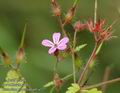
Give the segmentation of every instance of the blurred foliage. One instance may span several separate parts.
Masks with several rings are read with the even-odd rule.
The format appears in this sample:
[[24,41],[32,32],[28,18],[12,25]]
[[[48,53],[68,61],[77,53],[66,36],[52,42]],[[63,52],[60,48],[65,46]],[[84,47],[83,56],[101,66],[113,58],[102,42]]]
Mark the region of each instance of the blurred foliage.
[[[47,49],[43,47],[42,48],[41,41],[42,39],[47,38],[51,38],[53,32],[58,31],[60,31],[60,28],[56,19],[52,15],[52,13],[50,5],[50,0],[0,0],[0,46],[11,55],[14,61],[15,59],[15,54],[20,43],[21,38],[23,29],[26,22],[26,18],[28,21],[28,26],[25,41],[25,48],[27,60],[27,63],[23,63],[21,66],[21,72],[22,74],[30,85],[34,88],[41,88],[47,82],[52,80],[53,78],[53,67],[55,63],[55,58],[49,55],[48,56]],[[115,78],[120,76],[120,40],[119,36],[120,32],[119,33],[120,27],[120,21],[113,26],[114,31],[115,29],[114,35],[117,35],[118,37],[117,39],[113,39],[103,44],[102,50],[100,52],[97,60],[97,64],[93,74],[88,82],[89,83],[97,83],[101,81],[106,65],[110,66],[112,65],[110,78],[109,79]],[[98,18],[105,18],[108,23],[109,24],[110,24],[115,20],[119,18],[120,12],[119,14],[120,6],[120,0],[98,0]],[[79,19],[83,21],[93,18],[93,16],[94,0],[80,0],[79,5],[78,3],[77,13],[75,19]],[[83,44],[87,44],[87,45],[79,54],[83,60],[83,62],[86,62],[92,50],[94,44],[92,39],[93,39],[90,33],[86,31],[84,32],[79,33],[78,37],[78,41],[79,41],[78,45]],[[59,72],[61,76],[61,77],[71,73],[72,69],[72,63],[70,57],[62,62],[59,63]],[[73,0],[69,0],[69,2],[64,0],[58,0],[59,4],[60,4],[63,11],[66,12],[71,6],[73,2]],[[119,89],[120,83],[119,83],[109,86],[106,93],[117,93],[115,92],[120,90]],[[0,67],[0,84],[2,84],[6,75],[8,69],[4,67]],[[47,89],[42,89],[44,90],[38,93],[46,93]],[[65,86],[63,91],[67,89],[66,87],[70,85],[66,83],[66,86]]]

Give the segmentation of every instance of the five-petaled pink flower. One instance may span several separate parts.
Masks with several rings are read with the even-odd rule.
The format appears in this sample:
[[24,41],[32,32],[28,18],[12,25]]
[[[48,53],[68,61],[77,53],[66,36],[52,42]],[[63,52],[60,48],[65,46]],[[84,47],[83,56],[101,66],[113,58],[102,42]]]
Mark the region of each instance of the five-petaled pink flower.
[[57,50],[65,50],[67,47],[67,43],[69,42],[69,38],[67,37],[65,37],[60,40],[61,34],[59,33],[53,33],[53,42],[49,41],[51,40],[45,39],[42,41],[42,45],[46,47],[50,47],[49,51],[47,52],[50,54],[56,53],[54,52]]

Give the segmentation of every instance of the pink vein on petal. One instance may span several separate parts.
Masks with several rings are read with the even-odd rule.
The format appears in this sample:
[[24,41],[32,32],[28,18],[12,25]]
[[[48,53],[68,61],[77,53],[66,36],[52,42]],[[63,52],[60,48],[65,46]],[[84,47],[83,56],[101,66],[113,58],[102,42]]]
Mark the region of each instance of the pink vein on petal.
[[50,48],[48,52],[49,54],[53,54],[56,50],[57,48],[53,46],[53,47]]
[[55,45],[49,40],[46,39],[42,41],[42,45],[47,47],[51,47]]
[[62,46],[66,45],[69,41],[69,38],[67,37],[63,37],[65,38],[61,39],[58,45],[58,46]]
[[53,41],[55,44],[59,44],[58,43],[60,39],[61,34],[59,33],[53,33]]

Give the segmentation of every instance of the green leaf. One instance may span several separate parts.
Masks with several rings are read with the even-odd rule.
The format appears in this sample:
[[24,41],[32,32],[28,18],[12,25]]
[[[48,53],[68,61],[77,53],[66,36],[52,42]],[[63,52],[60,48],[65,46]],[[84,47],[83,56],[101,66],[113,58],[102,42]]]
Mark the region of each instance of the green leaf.
[[94,89],[86,90],[82,90],[81,93],[101,93],[103,92],[96,89],[98,88],[92,88]]
[[87,93],[102,93],[102,91],[98,91],[97,88],[94,88],[90,90],[89,89]]
[[49,87],[55,84],[53,82],[52,80],[51,82],[49,82],[42,87],[46,88]]
[[75,48],[75,52],[78,52],[86,46],[87,46],[87,44],[84,44],[80,45]]
[[21,76],[19,72],[15,70],[10,70],[7,74],[7,76],[4,83],[3,84],[3,88],[0,88],[0,93],[26,93],[25,89],[26,91],[26,84],[25,79]]
[[66,92],[67,93],[76,93],[80,91],[80,88],[78,84],[72,84],[68,89]]

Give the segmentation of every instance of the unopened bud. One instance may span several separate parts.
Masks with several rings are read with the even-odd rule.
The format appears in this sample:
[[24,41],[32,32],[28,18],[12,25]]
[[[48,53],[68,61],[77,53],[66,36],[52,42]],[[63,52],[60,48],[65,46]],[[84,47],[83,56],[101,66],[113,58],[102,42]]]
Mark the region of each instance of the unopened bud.
[[24,58],[25,55],[24,50],[23,48],[19,48],[19,49],[16,55],[16,64],[20,64],[20,63]]
[[51,3],[52,4],[52,8],[54,16],[60,16],[61,15],[61,11],[60,8],[57,3],[56,0],[52,0]]
[[2,52],[3,61],[5,65],[10,65],[11,63],[11,61],[7,53],[6,52]]

